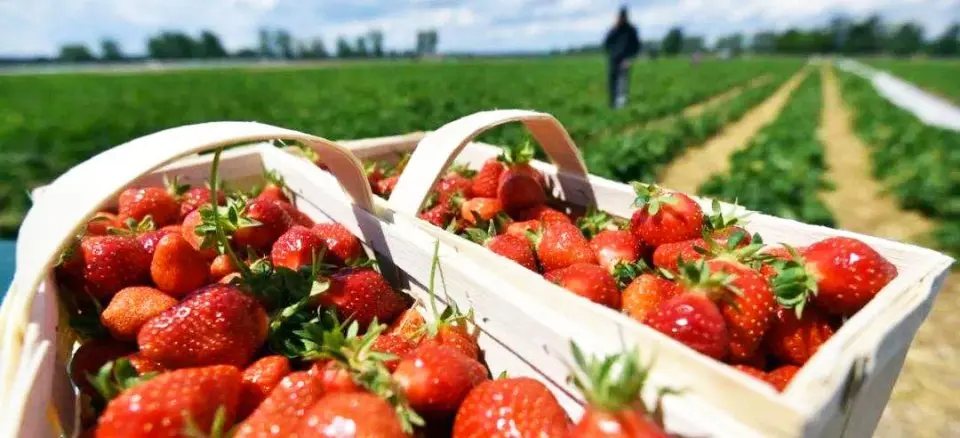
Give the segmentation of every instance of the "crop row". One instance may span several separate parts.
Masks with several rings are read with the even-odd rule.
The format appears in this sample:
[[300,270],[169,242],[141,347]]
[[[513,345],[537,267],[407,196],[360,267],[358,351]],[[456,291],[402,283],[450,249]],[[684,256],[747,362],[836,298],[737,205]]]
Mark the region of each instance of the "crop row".
[[877,93],[869,82],[850,74],[844,74],[841,81],[844,97],[855,110],[855,130],[871,148],[874,175],[885,183],[904,208],[916,210],[938,221],[940,227],[934,232],[934,236],[941,247],[955,254],[960,254],[960,161],[960,133],[926,125],[911,114],[893,105]]
[[584,148],[583,152],[591,173],[621,181],[637,180],[650,182],[655,181],[661,169],[682,153],[685,149],[704,142],[728,124],[735,121],[772,94],[778,87],[785,76],[779,76],[774,80],[745,90],[740,94],[727,102],[708,108],[697,116],[687,117],[677,117],[650,129],[643,129],[603,140]]
[[821,107],[821,79],[817,76],[810,74],[798,88],[776,120],[753,137],[748,145],[731,156],[728,174],[712,176],[699,190],[700,194],[738,203],[750,209],[782,217],[820,225],[834,226],[834,219],[829,209],[818,197],[818,192],[831,189],[831,185],[825,178],[825,161],[824,150],[817,137],[817,129]]
[[873,66],[887,71],[899,77],[931,92],[951,100],[956,104],[960,104],[960,62],[953,60],[876,60],[870,62]]

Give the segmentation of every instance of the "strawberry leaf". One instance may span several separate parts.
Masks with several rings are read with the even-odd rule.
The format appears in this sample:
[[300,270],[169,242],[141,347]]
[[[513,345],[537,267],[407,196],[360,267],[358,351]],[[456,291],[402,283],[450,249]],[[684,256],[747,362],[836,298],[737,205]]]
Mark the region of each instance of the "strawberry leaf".
[[188,184],[181,184],[179,176],[174,176],[171,180],[167,175],[163,175],[163,182],[164,186],[169,194],[175,198],[173,199],[178,199],[192,187]]

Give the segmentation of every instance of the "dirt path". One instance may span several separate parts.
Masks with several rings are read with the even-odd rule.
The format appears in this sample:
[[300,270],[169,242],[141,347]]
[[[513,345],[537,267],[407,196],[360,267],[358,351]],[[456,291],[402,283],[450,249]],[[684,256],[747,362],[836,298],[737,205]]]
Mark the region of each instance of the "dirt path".
[[751,80],[743,85],[735,87],[720,94],[714,96],[706,100],[687,107],[682,112],[682,117],[694,117],[699,115],[708,109],[729,101],[735,98],[748,89],[756,88],[769,82],[773,79],[771,75],[762,75]]
[[[901,374],[875,434],[879,437],[937,437],[960,436],[960,407],[956,395],[960,389],[960,374],[955,369],[960,360],[960,347],[953,336],[960,328],[960,276],[954,273],[947,281],[929,317],[918,332],[909,352]],[[844,105],[833,69],[825,64],[822,68],[824,102],[820,133],[826,154],[829,180],[836,184],[836,191],[821,195],[836,217],[839,227],[863,233],[904,241],[915,241],[917,237],[933,228],[933,222],[915,213],[901,210],[894,199],[882,192],[882,186],[872,178],[867,146],[853,133],[850,110]]]
[[786,82],[768,99],[742,117],[739,121],[726,127],[721,133],[709,140],[703,146],[687,148],[686,152],[668,166],[659,178],[660,182],[664,187],[694,194],[699,186],[714,174],[726,172],[729,165],[728,159],[731,154],[745,145],[753,135],[776,118],[792,93],[807,75],[810,68],[805,67]]

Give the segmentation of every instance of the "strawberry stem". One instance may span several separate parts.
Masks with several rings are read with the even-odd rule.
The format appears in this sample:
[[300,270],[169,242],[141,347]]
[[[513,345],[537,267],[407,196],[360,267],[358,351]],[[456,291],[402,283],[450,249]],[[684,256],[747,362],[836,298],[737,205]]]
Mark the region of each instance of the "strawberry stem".
[[214,154],[211,170],[210,179],[210,186],[212,195],[210,201],[216,237],[222,244],[224,252],[239,271],[244,280],[249,283],[253,279],[253,275],[249,268],[240,259],[233,250],[227,239],[219,219],[218,193],[219,168],[220,158],[223,148],[218,148]]

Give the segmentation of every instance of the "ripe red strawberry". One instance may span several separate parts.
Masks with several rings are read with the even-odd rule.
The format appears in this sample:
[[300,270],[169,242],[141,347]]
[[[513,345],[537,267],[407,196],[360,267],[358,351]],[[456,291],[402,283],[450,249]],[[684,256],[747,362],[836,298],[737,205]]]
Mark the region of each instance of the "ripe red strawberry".
[[431,417],[441,417],[454,413],[471,389],[486,379],[486,371],[482,364],[462,354],[451,347],[431,343],[421,346],[409,357],[400,362],[393,374],[394,379],[406,396],[411,407],[418,413]]
[[473,195],[477,197],[492,198],[497,198],[497,189],[499,185],[500,176],[505,171],[505,165],[496,158],[492,158],[486,161],[473,179],[472,186]]
[[640,257],[639,246],[636,239],[630,231],[614,230],[604,230],[595,235],[590,242],[591,247],[595,254],[600,266],[611,272],[617,264],[622,263],[632,264],[638,261]]
[[246,418],[257,408],[291,371],[290,362],[285,356],[273,355],[264,357],[256,361],[243,370],[239,404],[237,411],[237,418]]
[[798,319],[795,310],[778,308],[764,339],[764,344],[769,353],[783,363],[801,366],[836,332],[827,318],[816,306],[808,306],[803,310],[802,317]]
[[277,239],[273,244],[271,252],[271,258],[273,265],[278,267],[282,266],[292,270],[297,270],[304,266],[312,266],[317,258],[322,256],[327,249],[325,241],[310,229],[298,225],[294,225]]
[[505,149],[498,159],[507,166],[499,176],[497,187],[497,198],[501,200],[505,210],[511,213],[516,213],[528,208],[544,204],[546,197],[545,197],[543,176],[529,164],[534,155],[534,148],[529,142]]
[[656,186],[634,183],[637,198],[634,205],[638,207],[631,217],[631,230],[642,246],[655,247],[663,244],[683,241],[700,237],[703,225],[703,212],[699,205],[686,195],[678,192],[667,192]]
[[290,201],[285,192],[284,193],[285,187],[281,177],[268,173],[267,178],[267,182],[257,196],[257,198],[265,200],[288,202]]
[[634,319],[645,324],[649,315],[656,311],[660,304],[676,296],[678,291],[674,283],[664,278],[651,274],[641,274],[625,287],[622,292],[622,311]]
[[[732,275],[732,280],[728,283],[732,288],[721,295],[710,297],[716,300],[727,324],[730,344],[730,359],[734,361],[745,361],[753,356],[770,325],[776,303],[776,299],[768,280],[758,272],[737,266],[725,261],[713,260],[706,264],[709,269],[715,272],[724,272]],[[737,292],[732,294],[733,289]]]
[[731,366],[737,370],[760,380],[766,381],[767,373],[761,369],[752,366],[741,364],[733,365]]
[[508,234],[495,235],[495,230],[491,223],[491,228],[487,231],[476,228],[467,229],[466,231],[471,240],[482,245],[491,251],[499,255],[511,260],[532,271],[537,272],[537,266],[535,256],[529,240],[524,237],[518,237],[514,235]]
[[294,372],[284,377],[269,393],[244,422],[238,426],[234,438],[261,438],[290,436],[300,427],[301,421],[311,407],[316,405],[325,394],[320,385],[320,381],[308,372]]
[[205,257],[197,251],[179,234],[167,234],[161,238],[156,247],[150,267],[151,278],[159,290],[171,296],[179,298],[208,283],[209,265]]
[[[201,206],[210,204],[211,198],[211,193],[209,188],[204,186],[197,186],[189,189],[180,196],[180,217],[183,218]],[[222,205],[225,201],[225,197],[223,192],[218,189],[218,205]]]
[[87,376],[96,376],[100,368],[106,363],[131,354],[134,349],[128,344],[107,338],[108,339],[92,339],[80,345],[73,355],[69,367],[70,380],[84,393],[94,397],[97,393]]
[[392,192],[396,186],[399,179],[399,175],[394,175],[392,176],[386,177],[377,182],[374,188],[375,193],[383,197],[389,197]]
[[81,239],[80,247],[83,261],[83,278],[86,289],[95,297],[101,299],[106,299],[124,287],[142,284],[149,276],[151,257],[133,237],[108,235],[110,236],[86,236]]
[[138,352],[126,356],[138,374],[142,375],[148,373],[161,373],[169,371],[168,369],[158,362],[145,358]]
[[211,260],[218,256],[216,249],[212,247],[204,248],[200,248],[205,238],[196,232],[197,227],[201,225],[203,221],[199,208],[186,216],[183,221],[180,228],[181,234],[191,247],[203,254],[206,259]]
[[199,290],[175,306],[165,311],[145,324],[138,333],[137,339],[141,354],[169,368],[179,368],[220,364],[242,367],[247,364],[266,339],[268,319],[265,311],[254,298],[231,285],[213,284]]
[[587,240],[576,226],[571,223],[553,221],[555,222],[544,222],[540,235],[534,242],[537,256],[545,272],[561,269],[574,264],[581,263],[596,264],[597,260],[593,250]]
[[422,348],[429,344],[434,344],[452,348],[467,357],[472,359],[479,360],[481,352],[477,341],[477,336],[468,332],[467,328],[462,324],[455,322],[443,322],[436,325],[436,334],[433,336],[428,336],[421,338],[418,348]]
[[223,429],[229,429],[233,423],[241,385],[240,371],[232,366],[209,366],[211,367],[181,369],[162,374],[125,391],[110,402],[99,419],[96,432],[97,438],[128,437],[170,437],[181,436],[189,421],[206,434],[210,431],[218,409],[223,408]]
[[369,268],[344,268],[331,275],[329,288],[319,295],[319,300],[322,305],[336,308],[342,320],[349,318],[359,323],[361,327],[368,327],[374,318],[383,324],[392,321],[408,307],[406,297],[395,289],[385,280],[381,274]]
[[386,336],[395,335],[403,337],[410,340],[414,340],[418,335],[422,333],[422,329],[425,324],[425,320],[423,316],[416,307],[410,307],[398,316],[389,326],[383,334]]
[[151,257],[154,255],[157,245],[162,238],[168,234],[174,234],[181,235],[182,232],[180,227],[169,226],[157,230],[149,231],[136,235],[135,238],[141,246]]
[[325,241],[328,249],[326,260],[333,263],[343,266],[348,262],[357,260],[364,255],[363,249],[360,240],[350,232],[347,228],[340,224],[336,223],[323,223],[313,226],[312,231]]
[[[530,437],[565,438],[570,428],[570,421],[555,397],[543,383],[527,377],[517,377],[485,381],[471,390],[457,411],[451,438],[482,438],[506,436],[509,432],[515,436]],[[509,425],[509,429],[504,431],[504,425]]]
[[649,315],[646,323],[653,328],[677,340],[699,352],[715,359],[721,360],[726,356],[729,349],[729,337],[726,325],[722,315],[714,302],[702,295],[693,293],[684,293],[662,303],[653,314]]
[[303,212],[299,210],[292,204],[288,202],[278,200],[274,202],[283,209],[291,218],[293,224],[309,228],[313,227],[315,224],[313,220]]
[[784,365],[768,373],[767,374],[765,380],[776,388],[779,392],[783,392],[800,368],[794,365]]
[[371,349],[373,351],[391,354],[397,357],[397,359],[385,361],[384,364],[391,372],[395,370],[400,360],[412,353],[416,349],[416,345],[409,339],[405,337],[397,335],[383,334],[376,338]]
[[210,280],[218,281],[231,274],[239,272],[238,267],[234,265],[234,264],[228,254],[222,254],[213,259],[210,265],[209,276]]
[[138,222],[150,214],[155,224],[159,227],[175,223],[180,217],[180,206],[175,198],[163,187],[144,187],[142,188],[129,188],[120,193],[118,200],[118,216],[121,222],[125,222],[129,217]]
[[437,195],[437,202],[440,204],[448,204],[455,196],[459,196],[465,199],[469,199],[473,197],[473,189],[472,191],[473,182],[469,179],[456,173],[450,173],[439,181],[434,188]]
[[519,221],[535,220],[539,222],[547,222],[556,221],[573,223],[570,217],[564,213],[545,205],[535,205],[535,206],[522,210],[515,214],[515,218]]
[[611,308],[620,310],[621,298],[616,282],[610,273],[599,265],[584,263],[577,263],[567,267],[547,272],[544,276],[547,280],[556,284],[578,295]]
[[115,214],[108,212],[99,212],[94,215],[94,217],[87,222],[86,235],[109,235],[109,228],[118,228],[123,225]]
[[898,275],[897,268],[874,249],[859,240],[846,237],[831,237],[812,244],[806,248],[802,255],[807,273],[816,280],[816,290],[812,299],[826,313],[836,315],[852,315],[868,303],[878,292]]
[[377,162],[373,162],[371,163],[365,163],[365,172],[367,176],[368,182],[372,188],[375,188],[377,183],[381,180],[386,176],[387,165],[383,163]]
[[135,341],[139,329],[149,320],[171,307],[177,304],[177,299],[151,287],[141,286],[123,288],[111,300],[100,316],[101,323],[110,333],[113,338],[123,341]]
[[611,413],[603,411],[592,410],[585,413],[577,425],[567,437],[572,438],[617,437],[660,438],[671,438],[668,434],[641,411],[637,410],[627,412]]
[[260,223],[260,225],[249,227],[241,227],[234,231],[233,238],[234,246],[240,249],[250,247],[259,252],[268,251],[276,240],[293,225],[293,220],[285,210],[272,200],[264,198],[255,198],[248,201],[245,212],[247,217]]
[[392,406],[382,399],[368,393],[357,392],[353,393],[334,393],[325,396],[306,412],[294,436],[301,437],[348,437],[407,438],[406,434]]
[[366,390],[359,385],[345,365],[332,360],[322,360],[314,363],[309,370],[309,373],[317,378],[324,393],[345,392],[361,392]]
[[419,218],[426,221],[439,228],[446,228],[450,221],[453,217],[453,213],[449,205],[437,203],[438,204],[426,210],[419,214]]
[[491,220],[504,210],[500,200],[496,198],[484,198],[476,197],[462,202],[460,208],[460,214],[462,219],[470,226],[475,226],[480,221],[486,221]]
[[536,234],[540,231],[542,222],[539,220],[526,220],[528,221],[513,222],[508,225],[504,233],[525,239],[528,239],[528,231]]
[[702,238],[698,238],[679,242],[668,243],[657,246],[653,253],[653,263],[656,267],[673,271],[678,270],[678,260],[687,263],[691,263],[704,258],[704,255],[697,251],[697,247],[704,251],[707,246]]

